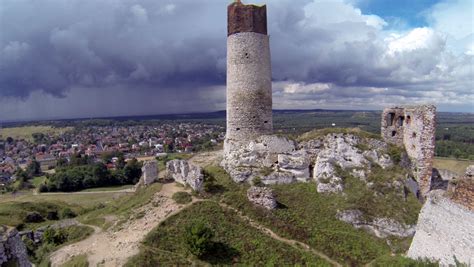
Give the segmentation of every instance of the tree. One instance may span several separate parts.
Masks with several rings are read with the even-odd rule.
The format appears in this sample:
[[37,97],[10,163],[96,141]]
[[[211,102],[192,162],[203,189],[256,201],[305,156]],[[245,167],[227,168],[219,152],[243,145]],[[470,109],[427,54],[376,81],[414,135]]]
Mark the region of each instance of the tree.
[[116,162],[116,168],[118,169],[122,169],[124,168],[126,164],[125,159],[122,153],[118,155],[118,160]]
[[42,173],[41,170],[40,163],[34,159],[28,164],[28,165],[26,169],[27,174],[31,177],[36,176],[42,175],[40,174]]
[[126,183],[129,184],[133,184],[137,183],[140,178],[142,173],[141,168],[142,166],[140,162],[135,158],[134,158],[128,162],[124,168],[124,174],[126,179]]
[[56,166],[58,167],[62,167],[67,166],[68,162],[66,158],[62,157],[60,157],[57,161],[57,162]]
[[185,237],[188,250],[193,254],[199,257],[209,253],[212,247],[212,239],[214,235],[211,229],[202,221],[197,221],[187,226],[186,230]]

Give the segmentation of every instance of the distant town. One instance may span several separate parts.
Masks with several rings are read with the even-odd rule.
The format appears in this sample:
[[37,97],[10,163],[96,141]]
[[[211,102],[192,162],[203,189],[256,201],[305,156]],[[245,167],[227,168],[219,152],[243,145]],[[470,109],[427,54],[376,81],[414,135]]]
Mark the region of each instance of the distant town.
[[[127,161],[133,158],[165,156],[169,153],[190,153],[212,148],[224,139],[225,133],[225,127],[218,125],[195,123],[167,123],[149,126],[144,123],[143,125],[127,126],[95,126],[62,128],[50,133],[33,133],[31,138],[17,138],[6,136],[0,137],[0,184],[6,184],[16,179],[15,174],[19,168],[25,169],[32,161],[36,161],[43,172],[54,169],[61,162],[69,162],[73,156],[80,157],[87,157],[90,162],[103,162],[110,169],[114,169],[119,155],[123,156]],[[111,160],[104,162],[104,155],[109,155]]]

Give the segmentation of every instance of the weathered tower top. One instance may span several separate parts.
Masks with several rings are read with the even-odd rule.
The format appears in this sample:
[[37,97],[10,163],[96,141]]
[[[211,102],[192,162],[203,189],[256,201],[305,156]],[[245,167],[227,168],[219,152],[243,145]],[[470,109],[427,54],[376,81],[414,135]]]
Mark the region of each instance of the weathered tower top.
[[247,5],[243,4],[238,0],[228,6],[228,36],[236,33],[247,32],[253,32],[267,35],[267,21],[266,6]]

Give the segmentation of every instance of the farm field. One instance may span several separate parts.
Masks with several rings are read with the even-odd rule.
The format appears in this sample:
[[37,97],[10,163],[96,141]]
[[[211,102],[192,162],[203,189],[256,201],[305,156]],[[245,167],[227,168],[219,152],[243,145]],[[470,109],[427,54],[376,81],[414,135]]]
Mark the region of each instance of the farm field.
[[107,190],[104,190],[100,192],[87,192],[65,193],[52,193],[34,194],[31,191],[27,192],[22,192],[14,194],[6,194],[0,195],[0,206],[8,202],[38,202],[42,201],[63,202],[73,205],[77,205],[81,206],[85,208],[93,207],[100,203],[107,203],[113,200],[125,195],[130,194],[129,192],[117,192],[113,191],[109,192],[103,192]]
[[32,134],[35,133],[51,134],[55,135],[60,134],[73,129],[72,127],[63,127],[57,128],[50,126],[24,126],[22,127],[18,127],[4,128],[0,129],[0,137],[3,138],[11,137],[15,139],[24,139],[29,141],[33,140]]
[[465,173],[466,168],[470,165],[474,165],[474,161],[470,160],[464,160],[458,159],[446,158],[436,157],[434,161],[434,167],[438,169],[446,169],[457,173],[461,175]]

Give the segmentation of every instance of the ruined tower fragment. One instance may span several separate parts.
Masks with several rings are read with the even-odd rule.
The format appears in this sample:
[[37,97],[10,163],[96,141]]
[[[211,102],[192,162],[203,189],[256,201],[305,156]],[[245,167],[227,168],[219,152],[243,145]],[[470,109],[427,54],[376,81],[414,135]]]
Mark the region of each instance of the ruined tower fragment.
[[271,134],[273,129],[272,122],[272,101],[271,70],[269,40],[267,29],[266,6],[246,5],[237,0],[228,6],[228,27],[227,50],[227,129],[226,138],[228,142],[248,141],[265,134]]
[[430,191],[435,148],[436,107],[432,105],[420,105],[418,106],[394,107],[384,109],[382,116],[381,126],[381,131],[383,139],[388,142],[396,145],[404,147],[412,163],[412,170],[419,187],[422,198]]

